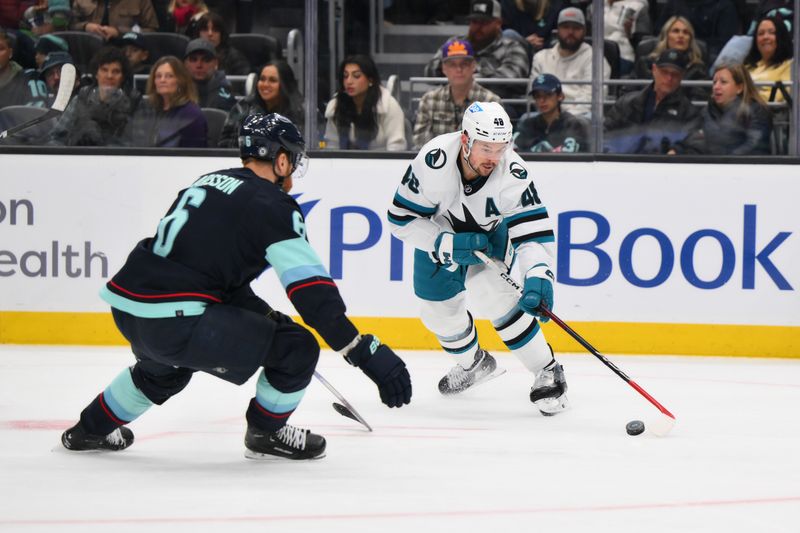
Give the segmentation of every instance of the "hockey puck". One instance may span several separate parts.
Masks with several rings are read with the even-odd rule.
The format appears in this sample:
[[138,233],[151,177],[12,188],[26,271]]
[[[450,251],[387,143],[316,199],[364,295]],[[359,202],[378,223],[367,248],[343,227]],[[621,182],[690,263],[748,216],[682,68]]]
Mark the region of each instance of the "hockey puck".
[[626,432],[630,435],[634,436],[643,433],[645,429],[645,426],[643,422],[639,420],[633,420],[628,422],[626,426]]

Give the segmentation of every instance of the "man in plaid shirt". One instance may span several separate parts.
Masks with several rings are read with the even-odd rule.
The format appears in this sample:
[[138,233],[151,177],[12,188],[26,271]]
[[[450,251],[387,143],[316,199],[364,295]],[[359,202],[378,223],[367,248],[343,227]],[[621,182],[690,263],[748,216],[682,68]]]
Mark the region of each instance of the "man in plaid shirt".
[[452,39],[441,48],[442,69],[448,80],[447,84],[424,94],[419,105],[413,135],[414,148],[417,149],[436,136],[458,130],[467,107],[473,102],[477,101],[502,103],[499,97],[474,81],[474,74],[476,70],[475,54],[470,42],[460,39]]
[[[469,28],[467,36],[453,37],[469,41],[473,47],[477,68],[476,75],[480,78],[527,78],[530,70],[530,61],[524,45],[519,41],[502,36],[501,6],[497,0],[472,0],[469,17]],[[441,50],[437,52],[425,68],[425,76],[443,76]],[[510,97],[525,94],[526,86],[493,86],[494,92],[502,97]]]

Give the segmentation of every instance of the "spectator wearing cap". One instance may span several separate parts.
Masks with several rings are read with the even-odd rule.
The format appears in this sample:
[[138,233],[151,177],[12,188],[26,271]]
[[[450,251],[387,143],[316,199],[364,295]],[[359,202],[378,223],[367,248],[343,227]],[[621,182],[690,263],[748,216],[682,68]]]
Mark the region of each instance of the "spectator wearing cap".
[[[660,32],[658,41],[651,54],[641,57],[636,61],[634,72],[636,79],[652,79],[652,65],[663,52],[669,48],[686,52],[689,62],[683,76],[684,81],[708,80],[707,67],[704,62],[702,50],[695,37],[695,31],[690,21],[682,16],[675,16],[667,20]],[[688,87],[683,90],[692,100],[706,100],[710,93],[706,87]]]
[[72,99],[52,130],[49,144],[71,146],[130,146],[130,129],[131,119],[139,104],[141,96],[132,86],[132,77],[127,59],[121,49],[109,46],[99,50],[92,59],[90,69],[94,79],[93,84],[80,89],[76,97]]
[[251,65],[242,52],[229,44],[229,34],[222,17],[215,12],[209,12],[202,15],[199,19],[193,20],[186,32],[192,38],[202,38],[211,42],[215,47],[220,69],[231,75],[247,75],[259,65]]
[[413,132],[414,149],[418,149],[430,140],[442,134],[457,131],[460,127],[465,110],[472,102],[479,101],[501,103],[500,97],[474,81],[476,66],[473,48],[469,41],[461,39],[455,39],[444,44],[441,51],[442,69],[449,82],[424,94],[420,101]]
[[518,124],[518,134],[514,140],[515,148],[520,151],[573,153],[589,151],[589,123],[585,119],[577,117],[568,112],[561,109],[561,103],[564,99],[562,87],[559,79],[551,74],[541,74],[532,80],[530,93],[536,105],[538,112],[537,116],[521,119]]
[[[50,107],[59,89],[61,78],[61,69],[64,64],[74,64],[72,56],[67,52],[62,52],[52,52],[46,56],[45,60],[42,66],[39,70],[39,77],[45,83],[48,92],[47,107]],[[79,79],[76,76],[73,92],[77,91]]]
[[699,128],[700,114],[681,89],[681,81],[688,62],[688,57],[685,52],[673,49],[666,49],[657,59],[652,67],[653,82],[641,91],[628,93],[619,98],[615,104],[605,116],[606,143],[605,152],[628,153],[648,154],[657,153],[666,154],[677,144]]
[[157,31],[158,23],[155,11],[150,0],[73,0],[73,21],[71,25],[71,30],[84,31],[95,34],[106,40],[117,38],[130,31],[147,32]]
[[47,55],[53,52],[69,52],[69,47],[67,42],[62,38],[58,36],[50,34],[46,34],[41,36],[37,41],[35,47],[35,60],[37,68],[41,68]]
[[[447,40],[459,39],[469,41],[472,45],[477,66],[477,77],[488,78],[524,78],[528,76],[529,69],[527,52],[523,44],[517,40],[503,36],[502,29],[501,6],[497,0],[472,0],[470,7],[468,35],[464,36],[457,36]],[[442,49],[439,49],[425,69],[425,75],[430,76],[442,76]],[[503,96],[519,94],[519,90],[493,85],[497,94]]]
[[56,31],[63,31],[69,29],[71,14],[71,9],[69,0],[50,0],[46,2],[38,2],[34,5],[27,8],[24,13],[20,22],[20,28],[27,29],[33,34],[38,36],[50,33]]
[[[581,81],[585,84],[565,84],[563,88],[566,103],[561,107],[575,115],[588,115],[591,110],[590,103],[592,95],[591,83],[592,77],[592,47],[585,42],[586,24],[584,13],[579,9],[570,6],[559,13],[557,34],[558,42],[554,47],[542,50],[534,55],[531,72],[533,77],[546,73],[554,75],[562,81]],[[604,78],[609,80],[611,68],[604,58]],[[581,105],[572,102],[588,102]],[[603,94],[608,92],[604,87]]]
[[150,54],[149,49],[143,35],[137,32],[128,32],[123,35],[121,40],[125,54],[130,64],[133,74],[149,74],[150,68],[148,62]]
[[188,43],[184,56],[184,63],[196,85],[198,93],[200,107],[213,108],[229,111],[237,103],[232,88],[225,76],[225,72],[219,69],[219,63],[214,45],[206,39],[198,38]]

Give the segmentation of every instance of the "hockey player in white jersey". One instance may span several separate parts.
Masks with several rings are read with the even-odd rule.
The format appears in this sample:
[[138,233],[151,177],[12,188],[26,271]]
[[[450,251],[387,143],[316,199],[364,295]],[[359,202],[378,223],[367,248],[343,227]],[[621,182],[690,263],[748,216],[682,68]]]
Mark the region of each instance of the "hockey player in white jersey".
[[[393,235],[415,247],[413,280],[415,293],[421,301],[421,318],[426,327],[436,335],[443,349],[454,357],[457,364],[439,382],[439,391],[446,395],[460,392],[498,374],[495,358],[480,347],[473,318],[466,306],[466,292],[479,312],[489,318],[505,344],[535,376],[529,399],[546,415],[554,415],[567,407],[566,383],[562,366],[557,363],[540,327],[538,308],[541,304],[553,308],[553,280],[554,234],[546,208],[542,203],[524,161],[511,149],[512,127],[508,116],[499,103],[474,102],[465,111],[461,131],[438,136],[423,146],[403,176],[388,213]],[[510,267],[515,260],[524,278],[522,297],[474,255],[477,249]]]

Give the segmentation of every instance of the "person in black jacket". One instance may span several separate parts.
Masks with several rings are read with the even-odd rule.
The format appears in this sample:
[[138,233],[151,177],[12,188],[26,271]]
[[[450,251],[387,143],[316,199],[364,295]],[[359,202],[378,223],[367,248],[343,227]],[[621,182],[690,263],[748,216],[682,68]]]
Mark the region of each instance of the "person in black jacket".
[[296,126],[279,114],[249,116],[240,130],[242,167],[206,173],[180,192],[153,234],[137,243],[124,264],[99,293],[110,306],[117,327],[130,344],[137,362],[124,370],[81,413],[79,423],[62,433],[62,445],[69,450],[123,450],[133,443],[134,435],[127,425],[154,405],[161,405],[188,385],[195,372],[202,372],[240,386],[257,372],[256,392],[246,411],[245,456],[254,459],[276,456],[294,460],[322,458],[327,444],[324,437],[286,423],[299,405],[316,369],[320,346],[310,331],[276,310],[253,292],[250,284],[271,266],[304,322],[316,330],[332,349],[339,351],[350,365],[359,367],[377,386],[382,402],[391,408],[409,404],[413,390],[404,361],[372,334],[362,335],[346,315],[346,308],[337,287],[307,239],[305,221],[299,205],[289,193],[293,179],[301,178],[308,166],[304,140]]
[[111,45],[101,49],[92,59],[90,68],[94,78],[91,84],[81,88],[78,93],[71,101],[52,129],[48,144],[70,146],[129,146],[131,142],[131,131],[132,119],[141,99],[141,95],[133,86],[133,78],[127,58],[122,50]]
[[536,104],[539,114],[534,117],[521,120],[518,125],[518,134],[514,141],[515,148],[519,151],[542,152],[561,152],[566,153],[585,152],[589,151],[589,125],[587,121],[561,109],[561,103],[564,99],[561,83],[557,77],[550,74],[542,74],[533,79],[530,92]]
[[686,153],[724,155],[770,155],[770,138],[772,130],[772,118],[771,113],[755,86],[746,68],[742,65],[720,65],[714,72],[713,81],[712,96],[703,115],[702,128],[677,145],[674,153]]
[[613,153],[666,154],[677,143],[699,128],[700,114],[683,92],[681,88],[682,77],[688,61],[686,53],[672,49],[666,49],[658,58],[652,67],[654,82],[641,91],[627,94],[619,98],[606,115],[604,125],[606,133],[604,151]]
[[267,63],[258,70],[259,76],[254,92],[237,103],[229,112],[221,132],[218,146],[225,148],[236,147],[238,142],[238,131],[244,119],[249,115],[259,113],[278,113],[288,118],[302,130],[302,125],[304,121],[304,112],[302,106],[302,96],[299,91],[297,82],[291,67],[284,60],[275,60]]
[[237,103],[231,84],[226,78],[225,71],[219,69],[219,62],[216,50],[212,43],[202,38],[197,38],[188,43],[184,56],[184,64],[189,72],[197,88],[200,108],[215,108],[228,111]]

